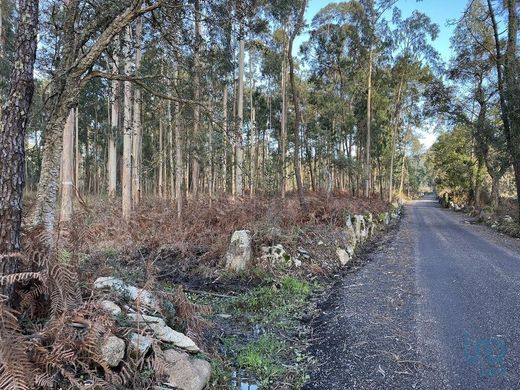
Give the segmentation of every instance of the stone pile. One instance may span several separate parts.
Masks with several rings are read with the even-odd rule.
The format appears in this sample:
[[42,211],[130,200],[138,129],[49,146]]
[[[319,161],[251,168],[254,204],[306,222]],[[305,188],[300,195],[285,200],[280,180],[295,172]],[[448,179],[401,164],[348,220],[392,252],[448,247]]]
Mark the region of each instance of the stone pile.
[[94,283],[94,288],[110,290],[120,301],[131,300],[137,307],[141,307],[138,303],[144,303],[146,310],[154,315],[138,313],[129,305],[122,307],[115,302],[108,300],[102,300],[97,303],[101,309],[115,317],[124,316],[124,320],[131,324],[136,331],[130,333],[123,338],[108,333],[102,341],[101,350],[104,359],[110,367],[118,367],[126,356],[138,357],[147,355],[155,343],[165,346],[165,351],[161,351],[156,358],[161,360],[163,365],[166,369],[166,380],[163,385],[184,390],[201,390],[205,388],[211,377],[211,364],[192,355],[201,351],[193,340],[184,334],[173,329],[167,325],[164,319],[156,315],[159,308],[159,301],[150,291],[126,284],[120,279],[112,277],[99,277]]

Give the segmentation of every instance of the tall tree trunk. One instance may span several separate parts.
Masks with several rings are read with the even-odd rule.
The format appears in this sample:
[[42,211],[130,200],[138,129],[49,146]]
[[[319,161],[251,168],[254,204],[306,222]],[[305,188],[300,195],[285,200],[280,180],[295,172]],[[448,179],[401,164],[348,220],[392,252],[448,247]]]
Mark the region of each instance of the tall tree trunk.
[[191,184],[192,186],[192,194],[196,199],[198,195],[198,191],[200,171],[201,154],[200,151],[200,108],[199,104],[200,96],[200,48],[201,44],[200,23],[201,10],[200,7],[200,0],[195,0],[194,4],[195,18],[195,35],[194,58],[194,97],[195,105],[193,108],[193,137],[194,143],[192,143],[193,147],[192,176]]
[[208,125],[209,129],[208,134],[208,151],[209,155],[208,157],[209,161],[208,166],[208,188],[210,207],[212,206],[214,186],[214,176],[213,153],[214,155],[213,148],[213,130],[212,111],[213,113],[212,101],[210,100],[208,104],[208,108],[210,113],[208,120]]
[[223,97],[222,103],[223,105],[222,109],[223,111],[223,146],[224,150],[223,163],[222,172],[223,170],[223,180],[224,192],[227,193],[228,191],[227,183],[228,171],[228,166],[227,162],[228,156],[228,111],[227,113],[228,105],[228,88],[227,83],[224,84]]
[[[108,178],[109,176],[108,185],[108,191],[109,197],[116,197],[117,179],[117,154],[116,143],[117,135],[119,132],[119,116],[120,100],[119,96],[120,86],[120,81],[115,80],[111,82],[111,127],[109,135],[108,148]],[[114,58],[114,62],[112,66],[112,71],[114,74],[118,73],[118,58],[115,54]]]
[[305,9],[307,5],[307,0],[303,0],[294,29],[289,39],[288,50],[289,71],[294,107],[295,112],[294,135],[294,151],[293,160],[298,196],[301,208],[305,210],[307,207],[305,202],[303,186],[301,174],[300,157],[300,126],[302,121],[301,118],[300,101],[294,73],[294,60],[292,54],[293,44],[294,40],[303,26]]
[[75,167],[75,182],[76,192],[79,193],[80,191],[80,179],[81,157],[81,153],[79,141],[79,109],[77,106],[75,109]]
[[[170,197],[171,201],[175,199],[175,176],[174,143],[174,126],[172,122],[172,102],[168,100],[167,112],[167,116],[168,124],[167,128],[168,132],[168,154],[169,152],[168,158],[169,162],[170,182],[170,191],[171,189]],[[170,88],[170,84],[168,81],[168,85]]]
[[240,31],[239,52],[239,69],[238,92],[237,122],[236,137],[236,194],[239,196],[243,196],[244,189],[243,178],[243,163],[244,157],[242,136],[243,128],[244,95],[244,57],[245,45],[243,27],[241,23]]
[[403,78],[399,84],[396,101],[396,103],[393,121],[391,143],[391,156],[389,178],[389,192],[388,201],[391,203],[393,199],[393,184],[394,166],[396,143],[400,121],[400,108],[401,96],[403,85]]
[[162,109],[162,107],[159,112],[159,160],[158,183],[158,194],[162,199],[165,195],[164,187],[164,183],[165,179],[163,175],[164,169],[163,170],[164,164],[164,154],[163,131]]
[[371,109],[372,81],[373,59],[373,51],[370,47],[369,54],[369,65],[367,85],[367,94],[366,131],[367,129],[366,138],[366,157],[365,176],[366,174],[365,183],[365,195],[368,199],[370,197],[371,181],[371,128],[372,116]]
[[74,126],[75,120],[74,109],[71,109],[64,128],[63,135],[62,169],[61,174],[62,185],[61,190],[61,202],[60,223],[67,224],[72,219],[73,211],[73,200],[74,196],[73,185],[73,164],[74,150],[73,146],[74,142]]
[[499,175],[495,175],[493,176],[492,177],[491,198],[491,204],[490,206],[494,209],[492,210],[497,210],[498,206],[499,206],[500,194],[500,177]]
[[[122,180],[122,212],[123,218],[127,221],[129,221],[131,217],[132,207],[132,135],[133,131],[132,108],[132,100],[131,81],[124,81],[124,121],[123,149]],[[130,77],[131,68],[130,57],[130,28],[127,26],[124,41],[124,71],[126,76]]]
[[[175,113],[174,111],[175,119],[174,127],[175,129],[175,156],[176,160],[175,169],[175,193],[177,209],[177,215],[180,220],[182,214],[183,202],[182,188],[183,176],[183,166],[182,145],[182,141],[180,121],[181,110],[180,107],[180,103],[177,99],[175,102]],[[178,64],[176,64],[176,68],[175,72],[174,83],[175,87],[177,87],[178,79]]]
[[[25,132],[34,90],[33,72],[36,53],[38,25],[38,0],[19,0],[19,20],[15,40],[15,46],[14,65],[11,72],[9,91],[7,97],[6,109],[3,118],[3,126],[0,132],[0,254],[5,255],[20,251],[21,247],[21,231],[23,199],[23,193],[25,182],[24,168],[25,164]],[[0,269],[0,275],[12,274],[18,271],[19,264],[16,256],[2,258]],[[12,289],[4,289],[3,293],[11,299]]]
[[254,197],[257,183],[256,182],[256,170],[257,162],[256,160],[257,156],[256,147],[257,149],[256,134],[256,117],[254,102],[254,95],[255,84],[253,70],[253,51],[250,51],[250,57],[249,61],[250,67],[250,126],[251,130],[250,161],[250,195],[251,199]]
[[[133,205],[135,206],[139,204],[141,197],[141,175],[142,153],[142,140],[143,132],[141,120],[141,91],[138,86],[134,86],[133,119],[132,160],[132,197]],[[142,18],[138,18],[137,21],[135,35],[135,71],[137,76],[139,76],[140,72],[142,53],[141,45],[142,37]]]
[[401,169],[401,174],[399,191],[399,195],[402,195],[404,191],[404,180],[405,176],[406,160],[406,155],[403,155],[403,157]]
[[285,165],[286,165],[287,137],[287,70],[286,66],[287,62],[286,58],[287,52],[286,44],[284,42],[283,54],[282,58],[281,83],[282,106],[281,119],[281,146],[280,155],[281,159],[280,164],[280,186],[281,198],[285,200],[286,190],[286,174]]

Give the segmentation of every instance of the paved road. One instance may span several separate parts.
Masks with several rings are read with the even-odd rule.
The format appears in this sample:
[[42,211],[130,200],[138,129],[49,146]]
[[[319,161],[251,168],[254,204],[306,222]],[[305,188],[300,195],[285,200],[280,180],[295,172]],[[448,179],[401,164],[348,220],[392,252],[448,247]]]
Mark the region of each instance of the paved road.
[[469,224],[468,217],[440,208],[432,196],[407,205],[400,225],[367,257],[368,263],[355,272],[345,277],[321,308],[324,312],[315,323],[313,352],[317,361],[306,389],[520,389],[520,241],[502,236],[486,227]]

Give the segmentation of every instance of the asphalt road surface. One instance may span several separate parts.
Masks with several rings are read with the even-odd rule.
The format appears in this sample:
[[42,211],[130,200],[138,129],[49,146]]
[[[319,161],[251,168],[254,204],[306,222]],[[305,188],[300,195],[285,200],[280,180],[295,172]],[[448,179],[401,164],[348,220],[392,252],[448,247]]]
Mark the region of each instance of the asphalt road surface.
[[323,312],[313,323],[313,345],[311,349],[315,359],[310,381],[304,389],[487,389],[520,389],[520,241],[499,234],[485,226],[472,224],[471,218],[439,207],[434,198],[430,196],[405,206],[403,217],[396,228],[389,234],[362,260],[365,264],[344,277],[320,308]]

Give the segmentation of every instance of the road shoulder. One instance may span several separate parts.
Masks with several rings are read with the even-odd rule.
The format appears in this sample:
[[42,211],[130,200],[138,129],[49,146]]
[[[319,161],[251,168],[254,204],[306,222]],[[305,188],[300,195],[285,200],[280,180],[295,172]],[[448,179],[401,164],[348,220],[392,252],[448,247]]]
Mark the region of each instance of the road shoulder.
[[400,224],[375,245],[375,248],[360,259],[363,266],[346,275],[335,287],[330,296],[320,306],[321,315],[313,323],[313,344],[310,350],[316,361],[305,389],[344,389],[349,388],[364,389],[417,388],[421,362],[417,361],[417,347],[415,315],[417,307],[417,296],[415,285],[413,234],[406,212]]

